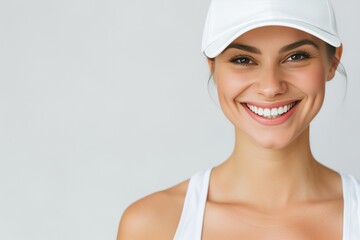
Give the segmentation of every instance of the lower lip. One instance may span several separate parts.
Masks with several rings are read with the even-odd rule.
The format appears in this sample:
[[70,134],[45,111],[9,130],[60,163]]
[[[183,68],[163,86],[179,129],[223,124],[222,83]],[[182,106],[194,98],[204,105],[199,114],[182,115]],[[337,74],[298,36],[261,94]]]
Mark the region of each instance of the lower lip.
[[259,123],[263,125],[271,126],[278,125],[285,123],[292,115],[295,111],[299,103],[297,103],[291,110],[280,116],[276,118],[266,118],[258,115],[251,111],[246,105],[247,104],[242,104],[245,109],[251,117]]

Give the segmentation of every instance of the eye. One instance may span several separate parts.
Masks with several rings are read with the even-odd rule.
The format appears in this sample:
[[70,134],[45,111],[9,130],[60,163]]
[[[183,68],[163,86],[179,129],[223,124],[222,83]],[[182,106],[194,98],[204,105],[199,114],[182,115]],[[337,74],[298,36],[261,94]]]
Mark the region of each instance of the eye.
[[252,65],[256,63],[248,57],[244,56],[236,56],[232,58],[229,61],[235,64],[244,65]]
[[289,55],[285,61],[286,62],[296,62],[308,59],[310,58],[310,54],[309,54],[305,52],[299,52],[292,54],[290,56]]

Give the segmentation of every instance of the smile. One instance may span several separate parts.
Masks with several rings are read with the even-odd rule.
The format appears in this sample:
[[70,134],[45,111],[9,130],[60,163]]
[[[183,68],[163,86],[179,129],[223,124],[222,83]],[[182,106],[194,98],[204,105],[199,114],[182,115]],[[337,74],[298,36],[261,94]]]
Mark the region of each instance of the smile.
[[274,119],[279,117],[285,114],[291,110],[298,102],[299,101],[296,101],[289,104],[283,106],[271,108],[263,108],[258,106],[252,105],[247,103],[246,106],[250,111],[261,117],[269,119]]

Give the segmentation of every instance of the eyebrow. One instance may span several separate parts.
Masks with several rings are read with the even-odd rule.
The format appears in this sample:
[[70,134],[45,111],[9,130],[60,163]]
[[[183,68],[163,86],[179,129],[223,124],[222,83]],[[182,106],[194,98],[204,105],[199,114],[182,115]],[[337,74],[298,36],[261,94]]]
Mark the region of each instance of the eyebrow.
[[230,44],[224,51],[224,52],[228,49],[233,48],[246,51],[251,53],[260,54],[261,54],[261,51],[257,48],[250,46],[242,44],[234,43]]
[[[303,39],[305,40],[302,40],[292,43],[281,48],[279,52],[281,53],[289,51],[297,48],[304,45],[310,45],[316,48],[317,49],[319,49],[319,46],[314,42],[308,39]],[[261,54],[261,52],[258,48],[242,44],[235,43],[231,43],[224,51],[224,53],[227,49],[232,48],[233,48],[246,51],[252,53],[257,54]]]
[[297,48],[304,45],[310,45],[316,48],[317,49],[319,49],[319,46],[314,42],[308,39],[303,39],[305,40],[301,40],[296,42],[283,47],[283,48],[280,49],[280,53],[286,52]]

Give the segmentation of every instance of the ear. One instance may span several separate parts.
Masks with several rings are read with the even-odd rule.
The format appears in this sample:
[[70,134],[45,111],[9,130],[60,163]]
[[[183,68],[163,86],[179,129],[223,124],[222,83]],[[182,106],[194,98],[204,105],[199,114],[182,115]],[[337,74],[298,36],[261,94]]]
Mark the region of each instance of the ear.
[[[213,76],[215,68],[215,58],[207,58],[209,68],[211,73],[210,77],[211,77],[213,78],[213,82],[215,83],[216,86],[216,82],[215,80]],[[210,79],[209,80],[210,82]]]
[[340,64],[340,60],[342,55],[343,49],[343,45],[339,46],[341,47],[336,48],[335,54],[330,64],[331,64],[330,69],[329,67],[329,72],[327,80],[328,81],[332,80],[334,77],[339,64]]
[[213,58],[207,58],[209,68],[212,74],[214,72],[215,68],[215,59]]

